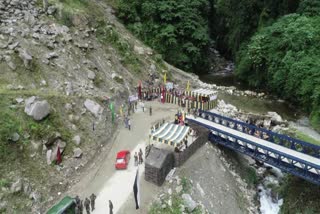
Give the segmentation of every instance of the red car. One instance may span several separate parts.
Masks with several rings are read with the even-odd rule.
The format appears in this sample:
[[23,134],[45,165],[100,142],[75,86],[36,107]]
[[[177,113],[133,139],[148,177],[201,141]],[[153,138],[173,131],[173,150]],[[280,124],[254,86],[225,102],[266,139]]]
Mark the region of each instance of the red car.
[[130,159],[130,151],[126,150],[121,150],[123,151],[119,151],[117,154],[115,166],[116,169],[127,169],[128,164]]

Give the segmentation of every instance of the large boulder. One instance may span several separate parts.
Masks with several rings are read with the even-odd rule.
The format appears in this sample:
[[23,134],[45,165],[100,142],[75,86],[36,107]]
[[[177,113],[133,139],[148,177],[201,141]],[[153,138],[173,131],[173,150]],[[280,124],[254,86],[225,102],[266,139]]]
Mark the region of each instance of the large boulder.
[[45,100],[41,101],[36,101],[36,99],[35,97],[31,97],[26,100],[25,111],[26,114],[27,112],[27,115],[32,116],[34,120],[40,121],[41,120],[48,116],[50,113],[50,107],[49,103]]
[[90,111],[93,115],[97,117],[103,112],[103,108],[97,103],[96,102],[89,99],[86,99],[84,103],[85,108]]
[[190,213],[191,212],[197,207],[197,206],[196,202],[193,200],[189,194],[182,194],[182,197],[184,205],[186,206]]

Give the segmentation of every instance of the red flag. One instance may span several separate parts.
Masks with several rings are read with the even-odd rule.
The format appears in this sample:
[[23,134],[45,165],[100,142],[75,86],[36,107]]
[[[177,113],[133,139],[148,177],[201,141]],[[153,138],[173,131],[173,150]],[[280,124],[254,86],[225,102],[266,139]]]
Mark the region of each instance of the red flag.
[[141,88],[142,90],[141,86],[142,87],[141,85],[141,81],[139,81],[138,91],[138,95],[139,99],[142,99],[142,95]]
[[161,101],[163,103],[165,103],[165,89],[166,88],[162,87]]
[[59,146],[58,145],[57,154],[57,161],[55,162],[59,165],[62,161],[62,158]]

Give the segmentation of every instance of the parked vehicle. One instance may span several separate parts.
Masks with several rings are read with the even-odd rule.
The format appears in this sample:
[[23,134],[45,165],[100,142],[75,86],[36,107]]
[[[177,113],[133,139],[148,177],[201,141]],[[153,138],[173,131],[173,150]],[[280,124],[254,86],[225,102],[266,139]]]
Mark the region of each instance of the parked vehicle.
[[52,207],[47,211],[47,214],[74,214],[75,212],[76,203],[75,199],[70,197],[71,196],[66,196],[58,203]]
[[117,169],[127,169],[128,164],[130,159],[130,151],[126,150],[122,150],[117,153],[115,167]]

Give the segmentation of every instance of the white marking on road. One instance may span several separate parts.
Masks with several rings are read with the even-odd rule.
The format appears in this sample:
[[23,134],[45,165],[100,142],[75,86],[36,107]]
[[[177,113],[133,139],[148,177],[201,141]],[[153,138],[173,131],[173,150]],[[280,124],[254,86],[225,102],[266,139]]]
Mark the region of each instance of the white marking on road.
[[[133,194],[133,186],[136,174],[137,166],[134,166],[134,153],[139,151],[140,147],[143,152],[143,158],[145,154],[145,143],[139,143],[131,152],[131,156],[127,170],[116,170],[115,168],[115,173],[108,179],[101,190],[98,194],[95,203],[95,209],[91,214],[104,214],[109,213],[109,200],[111,200],[113,204],[113,213],[117,213],[121,207],[126,201],[131,194]],[[139,174],[140,180],[144,170],[144,161],[143,164],[139,166]],[[133,200],[132,203],[136,203]],[[114,164],[113,162],[109,164]],[[141,192],[141,186],[140,189]]]

